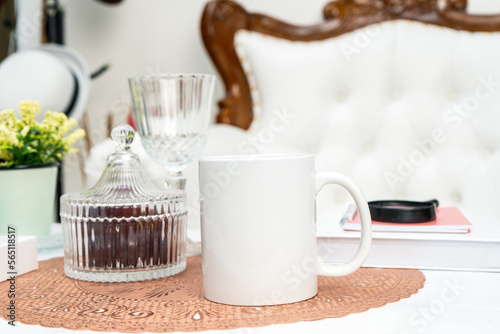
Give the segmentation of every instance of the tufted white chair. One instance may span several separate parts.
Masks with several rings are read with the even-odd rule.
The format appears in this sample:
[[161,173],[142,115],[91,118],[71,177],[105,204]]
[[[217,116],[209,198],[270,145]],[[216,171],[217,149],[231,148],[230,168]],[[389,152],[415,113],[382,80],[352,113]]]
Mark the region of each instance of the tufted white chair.
[[[345,34],[340,37],[319,42],[302,43],[267,37],[259,33],[242,30],[237,33],[235,41],[239,56],[255,84],[254,103],[259,106],[250,127],[251,134],[260,145],[241,147],[243,154],[273,149],[309,153],[316,156],[318,170],[331,170],[345,173],[361,186],[369,200],[402,198],[420,200],[437,198],[445,205],[492,208],[500,215],[500,68],[500,34],[469,33],[408,21],[386,22]],[[343,45],[355,45],[356,35],[375,36],[357,53],[343,53]],[[345,201],[344,196],[333,191],[323,201]]]

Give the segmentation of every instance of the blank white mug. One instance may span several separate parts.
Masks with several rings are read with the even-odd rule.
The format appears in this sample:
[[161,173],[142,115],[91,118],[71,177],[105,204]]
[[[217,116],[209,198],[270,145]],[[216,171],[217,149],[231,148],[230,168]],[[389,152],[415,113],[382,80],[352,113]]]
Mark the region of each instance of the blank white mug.
[[[357,270],[367,257],[371,243],[371,219],[368,206],[361,191],[345,176],[335,173],[315,173],[314,158],[308,155],[254,155],[242,156],[209,157],[200,160],[200,188],[203,282],[204,297],[212,301],[225,304],[253,306],[260,305],[274,305],[297,302],[314,297],[317,293],[317,275],[336,276],[345,276]],[[327,184],[337,184],[348,190],[357,204],[361,219],[362,230],[360,246],[352,259],[344,265],[325,264],[317,255],[316,214],[315,198],[317,193]]]

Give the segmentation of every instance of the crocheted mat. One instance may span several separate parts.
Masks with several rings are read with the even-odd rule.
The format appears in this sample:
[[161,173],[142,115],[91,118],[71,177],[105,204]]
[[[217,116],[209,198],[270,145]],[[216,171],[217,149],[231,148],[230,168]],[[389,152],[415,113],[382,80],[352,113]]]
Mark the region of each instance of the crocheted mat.
[[[394,269],[362,268],[347,277],[318,277],[318,294],[311,299],[297,303],[275,306],[252,307],[230,306],[211,302],[203,298],[202,289],[202,280],[201,257],[188,258],[187,269],[182,273],[174,276],[148,281],[125,283],[99,283],[75,280],[65,276],[63,258],[55,258],[40,262],[38,270],[16,278],[16,320],[26,324],[41,325],[46,327],[84,330],[130,332],[154,332],[197,331],[261,326],[347,316],[352,313],[358,313],[409,297],[423,287],[425,276],[417,269]],[[1,298],[2,316],[7,320],[8,312],[5,307],[11,301],[7,298]],[[10,286],[8,281],[0,284],[0,296],[6,296]]]

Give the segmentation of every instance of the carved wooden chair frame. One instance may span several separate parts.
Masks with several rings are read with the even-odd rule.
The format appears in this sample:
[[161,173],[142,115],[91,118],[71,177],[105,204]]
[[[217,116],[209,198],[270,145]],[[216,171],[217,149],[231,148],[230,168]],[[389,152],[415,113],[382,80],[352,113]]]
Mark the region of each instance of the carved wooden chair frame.
[[240,29],[249,30],[293,41],[317,41],[333,37],[373,24],[390,20],[403,19],[421,22],[461,30],[476,32],[487,32],[500,31],[500,15],[470,15],[466,13],[467,0],[338,0],[327,3],[323,10],[324,22],[309,26],[300,26],[292,25],[262,14],[249,13],[241,6],[230,0],[209,1],[204,10],[201,23],[202,36],[205,46],[224,82],[226,93],[225,97],[219,101],[218,123],[232,124],[243,129],[248,129],[253,119],[252,101],[250,88],[246,75],[234,48],[235,33]]

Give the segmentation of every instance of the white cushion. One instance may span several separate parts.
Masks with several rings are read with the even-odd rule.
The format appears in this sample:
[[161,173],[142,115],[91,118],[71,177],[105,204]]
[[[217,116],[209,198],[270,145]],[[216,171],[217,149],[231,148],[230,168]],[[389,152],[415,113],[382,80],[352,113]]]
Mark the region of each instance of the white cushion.
[[[243,30],[236,32],[235,47],[245,69],[250,75],[249,81],[253,91],[255,118],[251,128],[251,135],[266,143],[262,151],[298,151],[316,155],[318,170],[331,170],[347,174],[362,188],[368,200],[403,198],[418,200],[438,198],[443,205],[457,205],[464,208],[485,208],[493,210],[500,218],[500,130],[500,33],[473,33],[402,20],[373,25],[338,37],[316,42],[294,42]],[[343,191],[329,189],[320,198],[320,209],[348,198]],[[279,123],[279,113],[287,115],[288,124]],[[461,106],[463,113],[457,112],[454,106]]]

